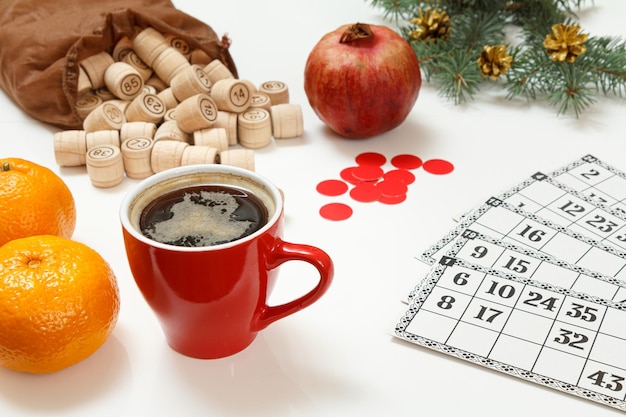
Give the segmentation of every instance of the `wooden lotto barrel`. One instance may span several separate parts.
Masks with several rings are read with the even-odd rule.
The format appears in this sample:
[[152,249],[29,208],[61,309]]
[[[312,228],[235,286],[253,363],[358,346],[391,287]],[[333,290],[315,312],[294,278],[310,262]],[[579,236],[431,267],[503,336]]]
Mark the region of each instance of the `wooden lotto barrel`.
[[112,145],[103,145],[90,149],[87,153],[86,161],[87,171],[91,181],[94,186],[102,188],[107,188],[115,186],[121,183],[124,177],[124,165],[120,149]]

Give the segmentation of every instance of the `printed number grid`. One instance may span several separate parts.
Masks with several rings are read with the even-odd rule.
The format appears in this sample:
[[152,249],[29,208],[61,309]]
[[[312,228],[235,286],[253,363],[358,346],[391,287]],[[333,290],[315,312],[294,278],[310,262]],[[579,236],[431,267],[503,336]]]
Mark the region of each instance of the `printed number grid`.
[[568,165],[549,174],[550,177],[578,192],[604,205],[622,213],[626,215],[626,173],[623,172],[591,155],[587,155]]
[[626,313],[621,305],[610,301],[493,270],[483,272],[480,266],[459,266],[454,258],[444,256],[431,270],[426,278],[415,290],[413,299],[407,312],[396,327],[396,336],[414,343],[525,379],[621,409],[626,411],[626,355],[621,354],[626,350]]
[[608,241],[620,248],[626,249],[626,220],[625,213],[601,206],[598,202],[584,196],[562,184],[555,181],[543,174],[537,173],[528,180],[499,196],[499,199],[524,210],[577,232],[587,234],[593,238]]
[[519,247],[467,229],[460,236],[455,239],[451,248],[445,255],[457,259],[457,264],[466,262],[478,266],[516,275],[523,278],[546,283],[575,291],[581,293],[585,293],[619,303],[626,303],[626,282],[554,258],[529,249],[523,249]]
[[626,252],[612,245],[603,244],[601,239],[593,239],[518,208],[498,199],[493,198],[464,218],[457,227],[450,232],[442,239],[422,253],[421,259],[427,263],[432,264],[449,250],[455,238],[462,235],[463,231],[471,227],[473,231],[507,242],[540,252],[574,265],[611,277],[626,281]]

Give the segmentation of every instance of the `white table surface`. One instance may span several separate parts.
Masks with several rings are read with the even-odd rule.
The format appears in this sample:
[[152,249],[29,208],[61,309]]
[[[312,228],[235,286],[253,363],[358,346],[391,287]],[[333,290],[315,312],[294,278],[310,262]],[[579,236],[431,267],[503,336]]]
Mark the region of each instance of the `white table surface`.
[[[56,374],[36,376],[0,369],[0,416],[114,416],[118,415],[183,416],[371,416],[532,415],[599,416],[618,415],[618,411],[397,340],[390,334],[406,308],[400,301],[429,268],[415,257],[454,226],[452,217],[539,170],[550,172],[589,153],[626,171],[625,99],[599,97],[599,102],[581,116],[556,116],[556,110],[542,103],[510,102],[499,89],[484,90],[470,105],[456,106],[440,97],[432,86],[425,84],[409,119],[394,131],[364,141],[339,138],[322,125],[308,105],[303,88],[303,69],[309,52],[322,35],[340,25],[356,21],[383,24],[382,11],[361,0],[274,1],[266,2],[248,0],[200,2],[177,0],[175,6],[211,25],[219,35],[227,33],[233,40],[231,51],[241,76],[257,83],[276,79],[288,83],[292,102],[303,104],[305,133],[301,138],[280,141],[256,152],[256,169],[284,190],[286,197],[286,240],[317,245],[329,253],[337,266],[334,284],[318,303],[265,329],[248,349],[228,358],[204,361],[186,358],[170,350],[154,317],[134,283],[126,261],[117,211],[122,197],[137,181],[128,179],[113,189],[98,189],[91,185],[85,168],[59,168],[54,160],[52,136],[56,129],[30,119],[0,92],[0,155],[25,158],[51,168],[63,178],[75,196],[78,216],[74,239],[93,247],[110,263],[118,278],[122,301],[118,324],[109,340],[89,359]],[[452,174],[436,176],[419,169],[404,204],[354,203],[348,196],[324,197],[314,189],[319,181],[339,177],[339,171],[354,164],[354,156],[371,150],[391,157],[405,152],[424,159],[443,158],[456,165]],[[623,19],[626,14],[626,3],[619,0],[597,0],[578,14],[585,32],[595,35],[626,36]],[[286,300],[311,287],[314,273],[306,265],[285,264],[272,301]],[[317,212],[324,203],[345,201],[355,209],[352,218],[338,222],[324,220]]]

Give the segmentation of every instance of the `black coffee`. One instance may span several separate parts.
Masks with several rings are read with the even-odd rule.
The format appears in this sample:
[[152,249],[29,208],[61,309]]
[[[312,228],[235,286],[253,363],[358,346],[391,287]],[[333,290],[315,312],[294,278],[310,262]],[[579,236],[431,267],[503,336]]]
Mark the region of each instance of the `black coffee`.
[[166,244],[191,247],[210,246],[233,241],[249,235],[263,227],[268,222],[268,210],[257,196],[243,189],[220,185],[200,185],[186,187],[169,192],[150,202],[142,211],[139,222],[140,230],[146,237]]

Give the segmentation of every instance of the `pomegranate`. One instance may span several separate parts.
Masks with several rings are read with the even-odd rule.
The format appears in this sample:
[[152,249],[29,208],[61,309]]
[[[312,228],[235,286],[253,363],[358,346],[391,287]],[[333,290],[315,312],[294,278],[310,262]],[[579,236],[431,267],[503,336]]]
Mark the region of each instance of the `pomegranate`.
[[334,131],[340,135],[350,138],[366,138],[381,134],[398,126],[405,120],[416,102],[421,85],[421,76],[417,57],[409,43],[393,30],[385,26],[358,23],[350,25],[345,25],[323,36],[310,53],[305,66],[304,87],[310,105],[321,120]]

